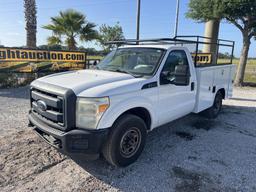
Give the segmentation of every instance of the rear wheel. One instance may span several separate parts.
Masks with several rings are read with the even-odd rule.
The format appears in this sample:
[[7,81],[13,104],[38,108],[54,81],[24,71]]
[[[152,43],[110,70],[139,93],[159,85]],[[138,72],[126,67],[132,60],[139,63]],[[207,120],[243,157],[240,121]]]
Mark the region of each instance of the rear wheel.
[[213,119],[217,117],[221,110],[222,106],[222,102],[223,96],[219,90],[216,94],[213,105],[209,108],[202,112],[203,115],[208,118]]
[[147,131],[145,122],[137,116],[130,114],[121,116],[113,126],[108,139],[103,148],[103,155],[107,161],[111,164],[115,166],[119,166],[123,167],[128,165],[136,161],[140,155],[144,147],[146,141]]

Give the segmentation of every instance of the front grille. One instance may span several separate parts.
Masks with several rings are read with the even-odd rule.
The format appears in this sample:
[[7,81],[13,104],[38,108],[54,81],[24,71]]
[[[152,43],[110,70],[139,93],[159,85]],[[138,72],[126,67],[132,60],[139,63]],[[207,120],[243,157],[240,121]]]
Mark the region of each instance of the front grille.
[[[36,88],[32,88],[31,91],[31,104],[32,112],[38,116],[43,121],[63,127],[65,126],[64,109],[65,108],[64,103],[64,99],[62,96],[55,94],[49,93],[45,91],[40,90]],[[43,108],[41,104],[43,103]]]

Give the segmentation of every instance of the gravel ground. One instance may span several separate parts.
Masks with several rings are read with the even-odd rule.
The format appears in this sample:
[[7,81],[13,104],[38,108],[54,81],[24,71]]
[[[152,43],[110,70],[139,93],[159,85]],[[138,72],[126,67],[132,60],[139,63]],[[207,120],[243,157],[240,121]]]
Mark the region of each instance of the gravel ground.
[[194,114],[189,115],[153,131],[149,134],[147,143],[143,153],[136,163],[126,168],[116,168],[109,165],[102,159],[94,161],[87,161],[81,158],[70,158],[62,155],[39,139],[27,126],[27,113],[29,108],[28,95],[28,87],[18,89],[0,90],[0,119],[1,123],[0,130],[0,192],[11,191],[171,191],[184,192],[197,191],[208,192],[223,191],[227,192],[240,191],[256,191],[256,117],[256,88],[235,89],[233,99],[224,102],[223,113],[215,120],[207,120]]

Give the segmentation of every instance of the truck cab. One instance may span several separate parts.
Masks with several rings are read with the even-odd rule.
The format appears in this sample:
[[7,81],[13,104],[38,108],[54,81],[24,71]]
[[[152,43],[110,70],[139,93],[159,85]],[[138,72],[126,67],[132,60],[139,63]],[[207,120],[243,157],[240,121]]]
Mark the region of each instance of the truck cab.
[[205,67],[196,67],[195,62],[188,48],[182,45],[164,43],[160,40],[160,43],[134,44],[123,45],[110,53],[93,69],[65,72],[42,77],[32,82],[30,90],[31,96],[31,109],[29,113],[29,121],[38,135],[51,145],[66,154],[80,154],[95,155],[102,154],[109,163],[116,166],[126,166],[136,161],[143,149],[146,142],[147,134],[151,130],[190,113],[202,113],[209,118],[216,118],[221,109],[222,100],[232,96],[232,83],[235,65],[216,65]]

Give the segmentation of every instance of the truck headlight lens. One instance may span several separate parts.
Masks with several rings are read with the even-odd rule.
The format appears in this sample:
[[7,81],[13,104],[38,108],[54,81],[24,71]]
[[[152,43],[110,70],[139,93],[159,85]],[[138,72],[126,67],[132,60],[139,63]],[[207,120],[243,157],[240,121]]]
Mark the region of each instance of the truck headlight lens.
[[83,128],[96,129],[98,123],[100,119],[109,106],[109,99],[108,97],[104,97],[102,98],[78,98],[76,104],[76,127]]

